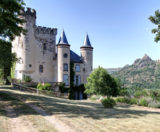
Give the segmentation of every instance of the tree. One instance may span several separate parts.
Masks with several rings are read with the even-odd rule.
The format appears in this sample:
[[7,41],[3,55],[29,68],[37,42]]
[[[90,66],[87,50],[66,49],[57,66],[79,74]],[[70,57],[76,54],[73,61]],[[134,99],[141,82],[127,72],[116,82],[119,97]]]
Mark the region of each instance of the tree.
[[156,25],[157,25],[157,28],[152,29],[152,33],[157,35],[155,36],[154,41],[156,42],[160,41],[160,11],[158,10],[155,11],[155,16],[150,16],[149,19],[150,21]]
[[101,67],[99,67],[93,71],[87,79],[87,84],[85,86],[86,90],[84,91],[88,94],[92,94],[103,95],[107,95],[107,97],[114,96],[116,96],[118,93],[118,86],[115,79],[109,75],[105,69]]
[[15,55],[11,53],[11,46],[12,48],[11,41],[13,41],[15,37],[15,36],[19,36],[21,33],[25,33],[25,31],[21,25],[25,22],[24,20],[19,17],[21,14],[21,10],[25,9],[24,8],[24,4],[23,0],[0,0],[0,67],[2,70],[4,75],[4,79],[8,80],[7,79],[7,76],[10,76],[10,72],[11,66],[13,61],[15,61]]

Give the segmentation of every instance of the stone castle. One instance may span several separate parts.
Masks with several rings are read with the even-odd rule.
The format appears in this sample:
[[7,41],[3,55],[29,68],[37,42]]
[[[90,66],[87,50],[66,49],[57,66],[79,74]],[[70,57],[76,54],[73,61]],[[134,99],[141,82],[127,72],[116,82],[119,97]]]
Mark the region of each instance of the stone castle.
[[74,65],[74,73],[75,71],[74,83],[75,85],[79,85],[83,83],[86,83],[87,79],[87,78],[92,71],[93,65],[93,48],[91,45],[88,35],[87,34],[84,43],[84,45],[80,47],[81,56],[78,55],[73,51],[69,48],[71,47],[67,40],[64,30],[62,33],[58,42],[58,44],[56,44],[56,40],[57,30],[56,28],[50,28],[38,26],[36,24],[36,12],[34,9],[28,8],[26,10],[22,11],[22,15],[20,17],[24,19],[26,22],[22,25],[26,30],[27,28],[27,33],[24,35],[23,33],[21,36],[17,36],[13,42],[12,52],[17,54],[16,55],[19,61],[16,62],[15,71],[15,78],[17,79],[21,79],[21,80],[26,76],[27,76],[31,77],[34,82],[64,82],[66,86],[70,84],[70,64],[73,63]]

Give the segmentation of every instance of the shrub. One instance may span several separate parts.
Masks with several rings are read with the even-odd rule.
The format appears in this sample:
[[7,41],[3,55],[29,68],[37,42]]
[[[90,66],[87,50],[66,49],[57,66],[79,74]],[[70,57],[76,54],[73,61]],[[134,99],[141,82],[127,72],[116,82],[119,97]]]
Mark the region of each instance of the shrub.
[[137,98],[144,97],[148,96],[148,94],[146,90],[137,90],[136,92],[135,90],[134,97],[139,97]]
[[65,89],[65,83],[61,82],[58,86],[59,86],[59,89],[61,93],[64,93]]
[[156,108],[160,108],[160,102],[150,102],[148,105],[149,107]]
[[117,97],[116,100],[116,102],[122,103],[126,103],[129,104],[130,100],[130,98],[124,97]]
[[130,104],[137,104],[138,103],[138,99],[134,98],[122,97],[118,97],[117,99],[116,97],[116,102]]
[[137,104],[138,103],[138,99],[134,98],[131,98],[129,103],[132,104]]
[[38,83],[37,88],[37,89],[42,90],[51,90],[52,85],[50,83],[46,83],[42,84],[43,83]]
[[116,104],[117,103],[113,100],[115,99],[109,98],[105,98],[101,100],[102,105],[106,108],[113,108]]
[[148,101],[146,99],[142,98],[141,98],[138,103],[138,105],[143,106],[148,106]]
[[45,83],[43,86],[43,90],[51,90],[52,85],[49,83]]
[[24,76],[23,79],[24,82],[31,82],[32,80],[30,76]]
[[129,93],[127,88],[120,88],[119,91],[119,95],[122,96],[129,96]]
[[150,96],[151,96],[153,100],[158,101],[160,101],[160,91],[158,90],[150,90]]

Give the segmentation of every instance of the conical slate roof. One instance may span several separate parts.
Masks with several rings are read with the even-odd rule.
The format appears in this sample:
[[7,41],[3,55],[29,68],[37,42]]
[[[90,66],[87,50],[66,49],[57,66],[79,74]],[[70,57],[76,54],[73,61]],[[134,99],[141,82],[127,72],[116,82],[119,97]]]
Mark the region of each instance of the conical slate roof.
[[88,35],[88,33],[85,38],[85,39],[83,47],[91,47],[91,45]]
[[68,43],[64,30],[63,31],[60,38],[58,42],[58,44],[68,44]]

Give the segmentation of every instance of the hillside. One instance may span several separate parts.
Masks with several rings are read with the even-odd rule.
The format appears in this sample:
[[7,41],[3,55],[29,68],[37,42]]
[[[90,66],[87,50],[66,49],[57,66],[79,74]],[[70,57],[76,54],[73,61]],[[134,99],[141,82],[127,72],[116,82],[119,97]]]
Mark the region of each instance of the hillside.
[[109,74],[114,74],[112,73],[117,72],[121,70],[121,68],[108,68],[106,69]]
[[160,62],[159,60],[157,61],[152,60],[149,56],[145,54],[143,58],[137,59],[136,59],[132,65],[127,65],[117,72],[114,72],[112,75],[119,78],[120,79],[124,85],[124,87],[131,88],[129,87],[146,88],[160,88]]

